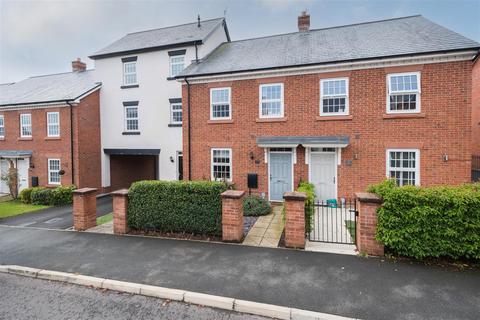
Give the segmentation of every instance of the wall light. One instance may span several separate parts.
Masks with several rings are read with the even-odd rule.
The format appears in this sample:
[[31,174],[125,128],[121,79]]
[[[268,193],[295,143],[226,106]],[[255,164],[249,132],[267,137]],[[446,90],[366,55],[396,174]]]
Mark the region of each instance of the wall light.
[[448,154],[445,153],[445,155],[444,153],[442,157],[444,162],[446,162],[450,159],[449,158]]
[[173,156],[170,156],[170,160],[173,164],[174,160]]

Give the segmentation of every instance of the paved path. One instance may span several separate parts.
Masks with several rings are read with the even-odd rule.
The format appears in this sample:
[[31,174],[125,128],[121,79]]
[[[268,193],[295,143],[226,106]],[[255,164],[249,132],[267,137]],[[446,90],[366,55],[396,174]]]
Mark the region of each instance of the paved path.
[[[21,226],[56,229],[66,229],[73,226],[73,220],[72,205],[67,205],[63,206],[59,206],[40,210],[4,219],[0,219],[0,225]],[[97,216],[101,216],[112,212],[112,200],[111,196],[104,196],[106,197],[97,198]]]
[[268,215],[262,216],[259,217],[253,226],[249,231],[242,244],[248,245],[266,247],[277,247],[279,243],[284,227],[284,224],[282,216],[282,206],[277,206],[272,207],[272,213]]
[[440,268],[406,263],[383,262],[379,259],[282,249],[128,236],[124,236],[41,229],[0,226],[0,264],[10,264],[69,272],[206,293],[248,300],[366,319],[477,319],[480,312],[480,270],[451,271]]
[[146,320],[152,319],[228,320],[253,319],[261,320],[266,318],[221,310],[178,302],[166,302],[165,300],[129,294],[120,294],[116,292],[97,290],[85,287],[22,277],[14,275],[0,274],[0,319],[10,319],[21,320],[26,319],[49,320],[78,319],[95,319],[116,320],[139,319]]

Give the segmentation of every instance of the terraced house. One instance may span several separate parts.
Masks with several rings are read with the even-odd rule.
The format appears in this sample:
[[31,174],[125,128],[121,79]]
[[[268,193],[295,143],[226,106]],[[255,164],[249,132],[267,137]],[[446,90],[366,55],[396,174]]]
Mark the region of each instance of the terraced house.
[[224,43],[205,58],[192,64],[177,77],[183,84],[184,117],[183,128],[183,144],[186,179],[223,179],[233,182],[238,189],[247,190],[247,174],[252,173],[258,175],[258,188],[253,190],[266,196],[270,201],[281,201],[284,192],[293,190],[301,180],[311,181],[315,185],[318,199],[333,199],[353,196],[353,193],[388,177],[394,177],[400,185],[432,185],[465,183],[471,180],[473,150],[479,149],[478,125],[480,121],[479,104],[472,108],[472,72],[480,45],[421,16],[415,16],[314,30],[310,30],[310,16],[304,12],[298,19],[298,32]]
[[201,21],[200,16],[196,22],[182,25],[131,33],[109,45],[91,56],[95,61],[95,69],[96,79],[102,82],[102,91],[100,96],[101,108],[101,129],[102,185],[106,191],[130,186],[133,181],[150,179],[174,180],[183,178],[182,129],[182,104],[181,85],[173,78],[192,62],[203,58],[219,45],[230,40],[226,23],[223,18]]
[[[6,176],[10,167],[16,168],[18,173],[18,190],[34,186],[54,186],[75,184],[79,187],[100,187],[100,119],[99,94],[101,83],[96,82],[92,76],[93,71],[86,70],[86,64],[78,60],[72,62],[72,72],[33,77],[15,83],[0,85],[0,159],[1,175]],[[2,179],[0,185],[0,193],[9,193],[9,185]]]

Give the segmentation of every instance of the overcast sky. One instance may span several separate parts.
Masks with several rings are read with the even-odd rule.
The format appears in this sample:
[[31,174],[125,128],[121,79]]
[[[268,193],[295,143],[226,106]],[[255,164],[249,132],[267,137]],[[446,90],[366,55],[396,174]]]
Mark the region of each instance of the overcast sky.
[[233,40],[297,31],[297,14],[306,9],[311,15],[311,28],[319,28],[418,14],[422,14],[429,19],[472,39],[480,42],[480,0],[423,0],[411,1],[377,0],[364,1],[360,0],[338,1],[310,0],[165,0],[150,1],[98,0],[24,1],[0,0],[0,83],[18,81],[31,76],[69,71],[71,60],[77,57],[88,62],[88,68],[94,68],[94,62],[86,57],[130,32],[144,30],[196,21],[196,16],[200,13],[202,20],[224,16],[225,10],[229,31]]

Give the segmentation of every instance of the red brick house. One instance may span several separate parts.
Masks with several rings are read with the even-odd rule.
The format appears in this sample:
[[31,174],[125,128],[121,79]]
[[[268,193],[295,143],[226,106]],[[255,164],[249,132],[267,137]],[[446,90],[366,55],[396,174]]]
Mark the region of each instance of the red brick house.
[[238,190],[247,190],[247,173],[258,174],[258,188],[251,190],[265,195],[271,201],[281,201],[284,192],[292,190],[303,180],[314,182],[319,200],[348,197],[388,177],[395,177],[399,184],[433,185],[466,183],[471,179],[473,149],[478,150],[480,141],[471,134],[478,131],[479,113],[472,110],[472,70],[480,44],[436,24],[420,16],[414,16],[310,31],[310,17],[304,13],[299,18],[299,32],[254,39],[224,43],[204,59],[189,66],[178,78],[183,84],[183,140],[185,179],[223,179],[233,182]]
[[[0,163],[3,176],[12,164],[18,169],[19,190],[36,185],[51,187],[74,184],[80,187],[100,187],[100,127],[99,92],[101,84],[94,81],[92,71],[86,71],[86,65],[78,59],[72,63],[73,72],[34,77],[15,83],[0,86]],[[9,189],[6,183],[1,181],[0,193],[7,193]]]

